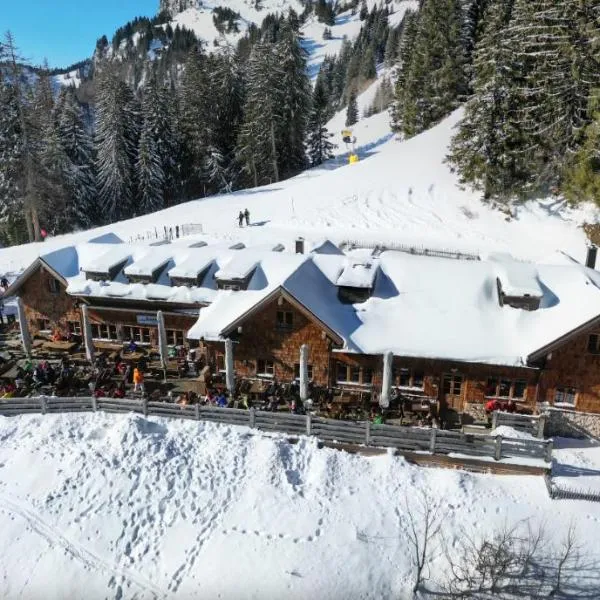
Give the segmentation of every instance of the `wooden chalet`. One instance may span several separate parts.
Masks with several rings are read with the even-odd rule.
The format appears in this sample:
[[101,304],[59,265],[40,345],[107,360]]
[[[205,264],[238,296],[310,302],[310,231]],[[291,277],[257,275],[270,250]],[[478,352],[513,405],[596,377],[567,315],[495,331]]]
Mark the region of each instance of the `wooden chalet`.
[[284,382],[298,378],[300,347],[305,343],[309,349],[309,378],[317,385],[377,394],[381,388],[383,352],[393,351],[393,385],[409,396],[433,398],[461,412],[467,403],[483,404],[492,398],[512,400],[533,410],[540,402],[600,413],[600,273],[565,258],[543,265],[517,262],[507,255],[494,255],[485,260],[473,261],[365,250],[331,252],[331,242],[309,253],[287,253],[280,247],[244,248],[242,244],[207,244],[186,246],[181,242],[156,246],[90,243],[71,246],[40,256],[12,285],[6,294],[22,297],[31,335],[59,332],[81,335],[81,307],[87,304],[96,344],[121,344],[132,339],[151,348],[158,345],[156,311],[163,310],[170,345],[197,345],[216,370],[224,370],[224,343],[229,337],[233,341],[236,376]]

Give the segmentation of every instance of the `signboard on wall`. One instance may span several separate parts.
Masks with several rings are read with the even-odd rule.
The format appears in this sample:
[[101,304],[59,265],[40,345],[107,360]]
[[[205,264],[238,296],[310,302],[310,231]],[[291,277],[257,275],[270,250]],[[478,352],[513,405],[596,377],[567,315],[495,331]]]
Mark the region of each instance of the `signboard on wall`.
[[148,325],[157,326],[158,324],[157,318],[156,315],[137,315],[136,318],[137,323],[141,325]]

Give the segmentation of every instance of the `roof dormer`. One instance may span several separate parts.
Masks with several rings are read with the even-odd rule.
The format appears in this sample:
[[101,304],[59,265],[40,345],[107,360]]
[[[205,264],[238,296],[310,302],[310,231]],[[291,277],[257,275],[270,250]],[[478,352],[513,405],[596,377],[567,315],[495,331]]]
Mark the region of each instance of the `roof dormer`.
[[349,258],[338,278],[336,284],[338,288],[338,296],[341,302],[346,303],[363,303],[371,297],[374,287],[378,269],[378,265],[376,261],[365,259],[355,259]]

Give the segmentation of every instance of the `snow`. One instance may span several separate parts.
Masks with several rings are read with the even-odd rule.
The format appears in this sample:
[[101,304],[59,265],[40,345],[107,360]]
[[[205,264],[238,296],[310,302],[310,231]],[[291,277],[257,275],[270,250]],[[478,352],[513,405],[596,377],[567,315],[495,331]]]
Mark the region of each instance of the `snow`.
[[[72,597],[105,598],[219,598],[230,600],[271,597],[302,598],[411,598],[412,576],[406,506],[415,511],[419,491],[425,493],[444,513],[443,530],[451,544],[464,533],[482,535],[522,520],[551,523],[552,542],[559,543],[574,519],[584,556],[594,552],[600,532],[600,504],[550,500],[541,477],[484,475],[414,466],[390,454],[368,457],[317,447],[313,440],[303,439],[291,446],[282,436],[260,434],[246,428],[99,413],[81,415],[45,415],[0,418],[0,526],[5,541],[0,550],[0,596],[17,600],[41,597],[51,600]],[[598,448],[564,448],[560,461],[579,456],[589,469],[598,469]],[[435,580],[447,573],[443,556],[437,554],[431,567]],[[589,574],[582,572],[582,586]]]
[[499,270],[499,277],[503,292],[508,296],[522,297],[529,296],[536,298],[543,298],[543,290],[538,281],[538,275],[535,265],[528,263],[515,261],[512,256],[504,253],[498,253],[490,255],[489,259],[498,262],[501,267]]
[[216,272],[215,277],[220,280],[241,280],[246,278],[255,270],[258,265],[257,257],[252,253],[241,253],[238,255],[234,255],[227,263]]
[[378,265],[377,261],[361,260],[350,256],[347,260],[342,272],[337,281],[337,285],[356,288],[372,288],[378,271]]
[[537,440],[538,438],[526,432],[520,431],[512,427],[504,425],[501,425],[490,431],[489,435],[494,437],[499,436],[506,438],[522,440]]

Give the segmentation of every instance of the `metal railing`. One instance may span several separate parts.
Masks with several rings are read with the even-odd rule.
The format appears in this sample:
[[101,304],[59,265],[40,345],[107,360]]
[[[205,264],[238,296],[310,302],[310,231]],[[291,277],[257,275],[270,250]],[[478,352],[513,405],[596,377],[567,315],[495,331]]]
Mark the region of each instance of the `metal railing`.
[[0,415],[6,416],[37,413],[44,414],[99,411],[125,413],[131,412],[155,416],[215,422],[224,424],[246,426],[264,431],[271,431],[294,435],[309,435],[327,442],[338,442],[376,447],[386,447],[415,452],[428,452],[432,454],[460,454],[468,456],[487,457],[499,460],[506,458],[531,458],[551,462],[552,441],[523,440],[496,436],[469,434],[444,430],[397,426],[360,421],[343,421],[307,415],[263,411],[193,405],[182,406],[172,403],[151,401],[146,398],[138,400],[86,397],[73,397],[69,398],[41,396],[32,398],[15,398],[0,401]]

